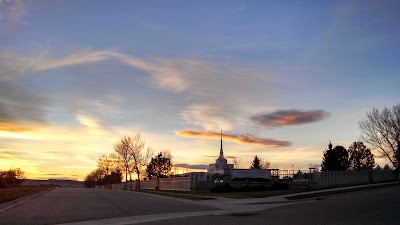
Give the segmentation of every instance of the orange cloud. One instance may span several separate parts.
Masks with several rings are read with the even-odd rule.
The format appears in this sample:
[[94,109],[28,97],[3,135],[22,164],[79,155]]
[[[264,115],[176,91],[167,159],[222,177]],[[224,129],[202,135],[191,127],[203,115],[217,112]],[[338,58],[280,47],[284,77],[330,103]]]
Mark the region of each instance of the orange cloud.
[[[262,138],[256,137],[255,135],[249,134],[239,135],[227,134],[223,134],[223,138],[224,140],[233,141],[237,143],[244,144],[255,144],[268,147],[286,147],[291,145],[291,142],[272,139]],[[187,137],[198,137],[203,138],[220,139],[220,133],[197,131],[188,130],[184,131],[176,131],[175,133],[180,136]]]
[[328,113],[323,110],[317,110],[305,111],[294,109],[290,110],[278,110],[272,113],[256,115],[251,117],[252,122],[253,121],[260,126],[279,127],[285,126],[298,125],[312,123],[320,121],[328,117],[330,113]]
[[23,132],[32,131],[33,129],[34,128],[30,125],[23,124],[13,121],[0,121],[0,131],[17,132]]
[[40,126],[39,124],[29,123],[21,123],[16,121],[10,120],[5,120],[1,121],[0,119],[0,138],[9,138],[26,139],[30,139],[34,140],[38,139],[37,137],[33,136],[34,132],[36,129],[36,127]]

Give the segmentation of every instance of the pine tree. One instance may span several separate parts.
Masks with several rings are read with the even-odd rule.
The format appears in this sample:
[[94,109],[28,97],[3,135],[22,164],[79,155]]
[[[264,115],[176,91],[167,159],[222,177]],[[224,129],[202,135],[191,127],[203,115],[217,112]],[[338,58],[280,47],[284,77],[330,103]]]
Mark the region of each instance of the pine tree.
[[260,157],[259,159],[257,155],[256,155],[253,160],[250,168],[253,169],[261,169],[261,162]]
[[324,155],[323,160],[321,165],[323,171],[332,170],[348,170],[349,166],[349,157],[348,152],[343,146],[339,146],[339,145],[332,148],[332,144],[330,142],[328,149],[324,151]]
[[350,167],[353,170],[358,170],[356,171],[365,170],[371,170],[375,165],[374,156],[371,152],[371,150],[364,145],[363,142],[354,142],[348,149],[350,157],[349,159]]

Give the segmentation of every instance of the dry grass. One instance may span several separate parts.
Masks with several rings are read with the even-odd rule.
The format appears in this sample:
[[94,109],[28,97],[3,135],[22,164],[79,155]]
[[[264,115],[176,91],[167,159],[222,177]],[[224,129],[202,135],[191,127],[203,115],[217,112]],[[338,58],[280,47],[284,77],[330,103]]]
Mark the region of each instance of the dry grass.
[[0,204],[6,203],[7,202],[12,201],[21,197],[22,197],[33,194],[37,192],[43,191],[54,187],[48,186],[39,186],[41,187],[33,186],[18,186],[20,187],[0,188]]
[[289,194],[298,193],[306,191],[310,191],[307,189],[284,189],[280,190],[274,190],[258,191],[238,192],[232,192],[212,193],[213,192],[207,193],[198,193],[200,194],[212,196],[228,198],[234,198],[238,199],[247,198],[260,198],[274,196]]
[[216,198],[220,197],[229,198],[259,198],[273,196],[288,194],[297,193],[307,191],[307,189],[287,189],[283,190],[276,190],[245,192],[224,192],[220,193],[206,192],[190,192],[168,191],[143,190],[139,190],[146,193],[166,196],[171,197],[180,198],[197,201],[202,200],[207,200]]
[[[197,201],[202,200],[206,200],[220,197],[227,198],[234,198],[238,199],[247,198],[259,198],[282,195],[299,193],[320,190],[329,189],[334,187],[328,187],[324,188],[317,188],[313,189],[301,188],[296,188],[277,190],[258,191],[240,192],[222,192],[218,193],[208,192],[190,192],[168,191],[142,190],[139,191],[152,194],[162,195],[170,197],[180,198]],[[297,196],[287,197],[287,199],[292,200],[317,197],[328,195],[344,193],[349,192],[366,190],[385,187],[400,185],[397,183],[390,183],[385,185],[375,186],[370,186],[351,189],[342,190],[336,191],[327,191],[322,193],[301,195]],[[341,186],[339,187],[346,187],[351,185]]]
[[164,191],[146,190],[135,190],[139,192],[152,194],[165,196],[170,197],[178,198],[196,201],[205,200],[214,199],[213,197],[197,195],[192,194],[188,192],[169,191]]

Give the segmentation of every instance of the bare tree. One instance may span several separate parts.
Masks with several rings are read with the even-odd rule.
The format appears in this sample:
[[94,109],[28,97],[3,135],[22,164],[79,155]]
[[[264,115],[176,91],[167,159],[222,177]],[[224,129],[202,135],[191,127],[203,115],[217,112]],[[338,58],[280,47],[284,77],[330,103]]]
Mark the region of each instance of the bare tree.
[[[137,173],[137,188],[141,189],[140,188],[140,184],[141,174],[144,173],[147,164],[153,155],[153,150],[148,147],[144,152],[145,146],[145,142],[142,138],[140,133],[137,133],[132,136],[126,136],[121,139],[114,147],[119,156],[122,161],[123,166],[125,170],[126,175],[125,176],[126,182],[128,179],[128,174],[129,174],[131,185],[132,190],[132,173]],[[125,186],[127,189],[127,181]]]
[[239,169],[242,168],[242,162],[241,158],[236,158],[236,156],[233,160],[234,167],[235,169]]
[[132,162],[132,167],[133,171],[137,174],[137,188],[140,189],[140,183],[141,175],[144,171],[148,161],[153,156],[153,152],[151,148],[149,147],[144,151],[145,142],[141,137],[141,133],[137,133],[131,137],[130,142],[129,153],[131,156],[133,161]]
[[373,108],[371,112],[367,112],[367,118],[359,122],[359,126],[361,133],[361,137],[364,141],[380,151],[382,157],[390,161],[390,162],[397,171],[399,171],[399,167],[400,157],[399,153],[400,151],[400,103],[394,105],[391,109],[386,107],[381,110],[381,111],[375,108]]
[[262,161],[261,166],[262,169],[270,169],[271,165],[270,162],[265,160],[266,161]]
[[127,136],[121,138],[121,140],[114,145],[114,149],[117,153],[123,164],[123,166],[125,170],[125,189],[127,189],[127,185],[129,168],[130,162],[131,164],[132,157],[130,153],[130,146],[131,138]]
[[103,172],[107,175],[111,172],[112,168],[112,164],[113,164],[112,160],[113,160],[109,155],[105,154],[104,154],[100,156],[97,162],[98,166],[98,168],[101,168]]
[[110,160],[111,164],[111,170],[114,171],[123,171],[125,169],[124,164],[119,155],[120,154],[112,153],[110,154],[109,155]]

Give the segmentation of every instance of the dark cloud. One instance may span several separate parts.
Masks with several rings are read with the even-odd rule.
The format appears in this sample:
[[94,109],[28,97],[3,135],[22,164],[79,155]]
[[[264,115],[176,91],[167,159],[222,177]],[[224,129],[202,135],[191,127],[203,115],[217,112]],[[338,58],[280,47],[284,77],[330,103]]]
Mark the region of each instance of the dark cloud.
[[[265,138],[261,138],[251,134],[236,135],[232,134],[223,134],[223,139],[225,140],[232,141],[243,144],[255,144],[264,146],[269,147],[286,147],[291,145],[291,142]],[[176,131],[176,134],[185,137],[196,137],[205,138],[220,139],[220,133],[209,132],[205,131],[199,131],[187,130],[185,131]]]
[[44,174],[44,175],[51,176],[64,176],[65,174],[49,173],[48,174]]
[[323,110],[315,110],[305,111],[294,109],[289,110],[278,110],[274,112],[266,114],[261,114],[250,117],[252,121],[261,126],[274,127],[279,127],[305,124],[317,122],[327,118],[329,115],[329,113]]
[[208,167],[208,165],[204,164],[197,164],[193,165],[187,164],[174,164],[175,167],[178,167],[192,169],[207,169]]
[[45,124],[44,115],[44,109],[47,105],[47,99],[39,94],[34,90],[29,87],[21,85],[11,82],[0,81],[0,130],[14,132],[21,132],[33,130],[37,126]]

